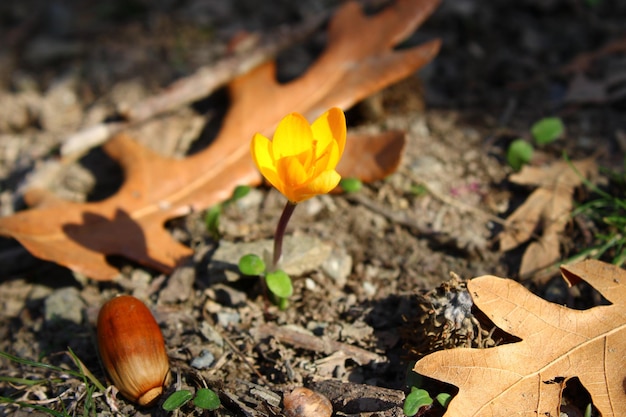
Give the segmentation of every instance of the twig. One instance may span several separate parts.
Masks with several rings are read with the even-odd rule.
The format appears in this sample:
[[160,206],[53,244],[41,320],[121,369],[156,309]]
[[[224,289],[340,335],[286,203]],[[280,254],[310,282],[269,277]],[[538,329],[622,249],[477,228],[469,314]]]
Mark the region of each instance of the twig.
[[285,343],[301,348],[326,354],[334,353],[340,351],[360,364],[367,364],[371,362],[378,363],[384,362],[388,359],[385,356],[370,352],[364,349],[325,338],[316,336],[268,323],[260,324],[256,329],[257,337],[274,337],[279,341]]

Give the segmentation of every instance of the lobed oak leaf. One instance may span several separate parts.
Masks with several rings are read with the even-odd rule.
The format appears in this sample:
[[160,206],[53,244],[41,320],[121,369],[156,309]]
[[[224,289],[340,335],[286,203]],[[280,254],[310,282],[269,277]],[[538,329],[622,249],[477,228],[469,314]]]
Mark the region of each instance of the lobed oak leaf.
[[480,417],[495,416],[558,416],[564,384],[576,376],[591,395],[593,403],[604,417],[626,416],[626,369],[623,362],[626,357],[626,272],[618,267],[595,260],[588,260],[574,265],[561,267],[563,276],[571,285],[581,280],[588,282],[612,303],[581,311],[548,302],[534,295],[517,282],[493,276],[483,276],[469,281],[468,289],[477,308],[487,315],[499,328],[523,340],[518,342],[485,349],[460,348],[432,353],[417,362],[413,371],[458,386],[459,392],[448,405],[446,416]]
[[[526,166],[518,173],[510,176],[510,181],[522,185],[530,185],[538,187],[521,206],[516,209],[506,220],[505,229],[499,235],[501,251],[508,251],[530,240],[537,231],[541,233],[538,239],[528,246],[523,256],[519,272],[520,277],[531,275],[557,262],[560,257],[559,237],[569,221],[572,208],[572,200],[574,189],[583,183],[584,178],[594,177],[597,169],[593,158],[570,162],[560,160],[544,167],[536,167]],[[536,280],[547,279],[547,275],[535,275]]]
[[[34,204],[32,208],[0,220],[0,235],[16,238],[35,256],[58,263],[94,279],[107,280],[115,278],[119,271],[105,260],[107,255],[120,255],[161,271],[169,272],[185,258],[191,255],[192,250],[173,239],[164,228],[164,223],[169,219],[206,208],[229,197],[236,185],[257,185],[261,180],[249,153],[249,143],[255,132],[270,136],[283,115],[296,111],[312,120],[330,107],[337,106],[344,108],[411,74],[431,60],[438,51],[441,42],[437,40],[396,52],[393,47],[415,29],[439,5],[439,0],[399,0],[377,14],[367,17],[355,2],[347,2],[330,21],[327,48],[302,76],[286,84],[279,84],[275,79],[273,63],[262,65],[230,83],[231,103],[218,135],[210,147],[199,153],[181,160],[162,157],[142,147],[123,134],[114,137],[102,147],[114,159],[120,163],[125,175],[125,182],[115,195],[100,202],[74,203],[51,198],[36,190],[27,191],[24,198]],[[341,176],[379,179],[393,171],[398,164],[404,144],[404,136],[393,133],[364,141],[349,137],[346,147],[347,161],[338,167]],[[368,165],[356,163],[357,158],[349,154],[359,155]]]

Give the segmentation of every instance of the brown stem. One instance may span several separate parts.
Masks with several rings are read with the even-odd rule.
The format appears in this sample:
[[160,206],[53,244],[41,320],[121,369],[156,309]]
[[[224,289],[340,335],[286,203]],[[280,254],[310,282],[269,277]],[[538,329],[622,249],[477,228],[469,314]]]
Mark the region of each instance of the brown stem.
[[273,262],[272,269],[275,269],[282,255],[282,245],[286,227],[288,223],[291,216],[295,210],[296,204],[289,201],[286,204],[278,223],[275,234],[274,239],[274,245]]

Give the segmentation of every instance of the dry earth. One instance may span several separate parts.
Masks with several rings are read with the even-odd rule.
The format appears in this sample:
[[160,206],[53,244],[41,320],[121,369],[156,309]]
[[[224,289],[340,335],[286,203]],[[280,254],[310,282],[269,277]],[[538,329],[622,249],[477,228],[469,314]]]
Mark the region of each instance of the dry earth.
[[[196,389],[206,384],[220,393],[224,405],[216,415],[279,415],[281,392],[305,384],[329,394],[338,415],[400,416],[409,360],[447,342],[425,341],[421,330],[407,328],[406,319],[415,327],[428,304],[441,295],[431,293],[454,273],[463,278],[490,274],[515,278],[522,249],[501,255],[495,237],[505,216],[528,195],[529,190],[510,186],[504,154],[507,145],[543,116],[562,116],[567,135],[541,153],[546,161],[558,159],[563,151],[576,158],[601,150],[600,165],[617,170],[622,167],[626,127],[624,82],[626,71],[624,28],[626,3],[618,1],[546,0],[501,1],[461,0],[445,2],[406,45],[440,36],[444,46],[435,61],[418,74],[370,98],[347,113],[353,131],[407,130],[408,144],[399,172],[354,194],[318,197],[299,206],[289,228],[290,244],[306,254],[306,262],[294,262],[295,292],[288,310],[280,311],[266,302],[255,279],[241,278],[232,269],[238,254],[271,237],[284,200],[275,190],[259,189],[226,208],[221,223],[222,241],[214,242],[204,228],[202,212],[170,222],[171,234],[195,249],[195,257],[168,277],[121,259],[110,259],[124,271],[116,282],[97,283],[31,256],[12,239],[0,239],[0,350],[25,358],[73,367],[66,351],[69,346],[97,377],[104,380],[93,341],[98,307],[115,293],[131,293],[148,303],[163,331],[177,387]],[[94,201],[112,194],[122,182],[120,169],[98,149],[63,170],[48,170],[66,136],[115,113],[114,109],[156,92],[178,78],[221,58],[229,40],[240,31],[266,31],[280,24],[293,24],[338,4],[333,1],[274,1],[262,6],[253,1],[65,1],[43,2],[31,0],[0,4],[0,213],[4,216],[25,208],[20,198],[24,184],[40,181],[66,199]],[[202,102],[141,126],[132,133],[138,140],[165,155],[183,155],[207,147],[228,102],[221,92]],[[35,379],[60,379],[31,387],[0,381],[0,395],[32,402],[73,415],[82,413],[86,403],[84,384],[78,379],[0,359],[3,375]],[[281,78],[289,79],[301,72],[325,43],[321,32],[306,43],[283,53],[279,58]],[[101,392],[94,397],[98,415],[144,415],[165,415],[159,408],[139,409],[121,399],[111,403]],[[569,293],[557,280],[543,286],[528,285],[553,301],[589,306],[589,292]],[[568,67],[576,57],[621,39],[621,45],[583,66]],[[582,234],[574,223],[563,237],[563,248],[576,251]],[[28,412],[12,405],[1,405],[0,415],[20,415]],[[461,281],[446,283],[448,292],[462,291]],[[188,405],[183,414],[202,414]],[[356,401],[367,396],[379,401]]]

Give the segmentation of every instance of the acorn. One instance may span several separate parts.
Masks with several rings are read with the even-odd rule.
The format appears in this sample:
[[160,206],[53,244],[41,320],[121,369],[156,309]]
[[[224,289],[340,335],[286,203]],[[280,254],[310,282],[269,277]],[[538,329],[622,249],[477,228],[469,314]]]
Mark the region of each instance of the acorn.
[[112,383],[124,397],[142,406],[149,406],[154,404],[170,381],[169,362],[162,333],[150,310],[139,300],[133,296],[122,295],[112,299],[103,305],[99,313],[97,327],[98,348],[103,365]]

